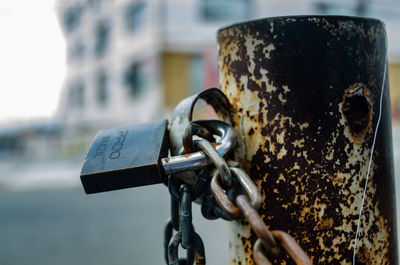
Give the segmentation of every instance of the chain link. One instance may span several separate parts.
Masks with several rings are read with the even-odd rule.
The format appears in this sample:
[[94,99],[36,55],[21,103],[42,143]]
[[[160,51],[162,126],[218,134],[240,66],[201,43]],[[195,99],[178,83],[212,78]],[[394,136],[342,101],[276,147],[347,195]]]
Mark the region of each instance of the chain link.
[[196,147],[202,150],[208,157],[212,162],[215,167],[217,168],[218,172],[221,177],[223,185],[228,188],[232,186],[232,175],[227,162],[226,161],[216,150],[214,146],[207,140],[205,139],[201,139],[203,140],[196,140],[194,143],[195,147]]
[[[169,265],[169,259],[168,255],[169,251],[169,246],[173,233],[174,230],[172,220],[169,220],[166,225],[164,231],[164,257],[167,265],[168,263]],[[186,265],[191,265],[194,263],[195,257],[195,250],[193,247],[186,250],[186,258],[184,259],[179,259],[179,264]]]
[[[183,184],[172,174],[169,178],[168,185],[171,197],[171,218],[165,226],[164,235],[164,253],[167,264],[172,265],[192,265],[194,262],[199,265],[205,264],[204,245],[199,235],[195,231],[192,222],[192,200],[201,195],[205,187],[203,184],[197,184],[202,182],[197,181],[193,189],[191,189],[187,184]],[[179,245],[186,250],[186,258],[179,259],[178,254]],[[174,234],[174,230],[178,232]]]
[[[226,191],[224,191],[220,184],[220,174],[218,173],[212,178],[211,185],[211,191],[220,207],[233,219],[239,219],[242,215],[240,209],[232,203],[229,199]],[[243,189],[251,199],[251,203],[254,208],[257,209],[261,206],[261,195],[256,186],[242,169],[234,167],[230,167],[229,169],[234,175]]]
[[232,221],[233,219],[228,216],[220,207],[217,203],[213,196],[211,192],[210,186],[210,182],[208,182],[208,186],[206,188],[203,198],[201,206],[201,212],[203,217],[209,220],[214,220],[219,218],[223,219],[227,221]]
[[[178,253],[179,244],[183,245],[182,244],[183,239],[183,235],[180,231],[174,235],[171,239],[168,248],[168,265],[179,265],[183,262],[179,260]],[[194,232],[193,237],[193,247],[190,249],[193,249],[195,253],[195,264],[198,265],[204,265],[206,264],[205,255],[204,245],[202,240],[198,234]],[[193,264],[193,261],[190,263],[188,259],[186,259],[184,264],[189,265]]]

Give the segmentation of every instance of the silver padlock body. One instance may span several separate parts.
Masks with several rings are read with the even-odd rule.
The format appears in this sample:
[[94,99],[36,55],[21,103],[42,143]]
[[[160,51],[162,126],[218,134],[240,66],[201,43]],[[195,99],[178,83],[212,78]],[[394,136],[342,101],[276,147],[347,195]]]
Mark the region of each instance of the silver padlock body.
[[83,165],[80,177],[86,193],[88,194],[128,188],[161,183],[165,180],[165,174],[160,162],[161,158],[168,156],[168,140],[167,119],[154,122],[136,125],[108,129],[99,131],[94,140]]

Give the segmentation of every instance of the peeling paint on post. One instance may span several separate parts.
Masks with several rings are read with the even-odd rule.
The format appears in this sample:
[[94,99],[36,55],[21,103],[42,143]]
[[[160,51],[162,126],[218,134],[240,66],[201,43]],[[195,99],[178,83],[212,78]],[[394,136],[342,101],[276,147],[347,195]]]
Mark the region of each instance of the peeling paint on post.
[[[380,108],[380,97],[383,86],[382,114],[372,159],[356,252],[356,264],[397,264],[397,251],[394,182],[389,94],[386,65],[386,35],[383,23],[378,20],[352,17],[299,16],[264,19],[231,26],[220,30],[218,34],[219,50],[220,85],[233,106],[234,125],[241,137],[235,156],[243,165],[262,192],[263,202],[260,212],[265,222],[271,230],[279,229],[290,233],[311,257],[314,264],[352,264],[357,225]],[[231,222],[230,233],[231,264],[253,264],[252,249],[256,239],[246,221]],[[277,257],[274,264],[292,264],[287,257]]]

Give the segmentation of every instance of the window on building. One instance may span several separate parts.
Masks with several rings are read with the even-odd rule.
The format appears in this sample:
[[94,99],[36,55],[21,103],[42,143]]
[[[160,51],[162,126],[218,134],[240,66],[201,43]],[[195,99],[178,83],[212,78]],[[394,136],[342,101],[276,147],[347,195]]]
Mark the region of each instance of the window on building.
[[62,17],[63,21],[64,28],[65,28],[67,32],[71,32],[79,26],[79,24],[82,12],[82,7],[78,5],[74,5],[65,9],[65,10]]
[[75,107],[81,108],[84,106],[85,102],[85,90],[83,82],[79,81],[72,84],[72,85],[69,92],[69,100],[71,105]]
[[360,15],[358,16],[366,15],[368,11],[370,3],[364,0],[337,1],[330,0],[326,1],[317,0],[313,2],[315,8],[317,12],[321,14],[332,15]]
[[96,95],[98,104],[102,106],[106,105],[108,100],[107,78],[107,74],[103,71],[101,71],[97,74],[96,81]]
[[84,92],[84,88],[83,84],[79,84],[76,88],[76,105],[80,107],[83,107],[85,102]]
[[137,2],[129,5],[126,10],[125,13],[124,17],[125,23],[126,28],[130,31],[135,31],[142,26],[142,24],[145,18],[145,14],[146,4],[143,2]]
[[129,90],[129,94],[133,97],[137,97],[138,96],[143,92],[145,84],[143,75],[140,64],[136,62],[130,65],[127,69],[124,74],[124,83]]
[[97,8],[101,5],[102,1],[100,0],[88,0],[87,3],[87,5],[91,8]]
[[68,55],[68,60],[71,61],[79,60],[83,58],[85,50],[85,47],[83,43],[79,41],[75,43],[74,43],[70,49],[69,48]]
[[248,0],[202,0],[201,6],[201,10],[203,19],[207,21],[214,22],[230,20],[242,20],[247,18],[248,14]]
[[95,31],[95,54],[98,56],[102,56],[105,52],[109,44],[110,40],[109,41],[110,35],[110,27],[108,23],[104,21],[102,21],[96,26]]

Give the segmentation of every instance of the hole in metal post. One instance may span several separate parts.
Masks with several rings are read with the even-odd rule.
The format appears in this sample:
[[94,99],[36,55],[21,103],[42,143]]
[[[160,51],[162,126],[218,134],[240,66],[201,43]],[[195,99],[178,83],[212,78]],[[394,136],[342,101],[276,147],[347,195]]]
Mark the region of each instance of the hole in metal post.
[[345,93],[342,104],[342,112],[350,131],[353,137],[359,140],[363,137],[368,129],[370,122],[372,113],[372,109],[371,102],[366,86],[361,83],[356,83],[349,88]]

